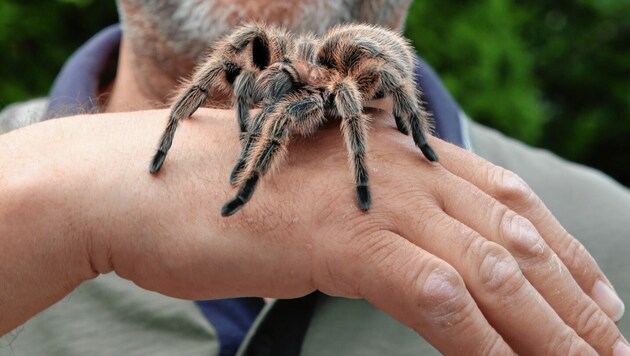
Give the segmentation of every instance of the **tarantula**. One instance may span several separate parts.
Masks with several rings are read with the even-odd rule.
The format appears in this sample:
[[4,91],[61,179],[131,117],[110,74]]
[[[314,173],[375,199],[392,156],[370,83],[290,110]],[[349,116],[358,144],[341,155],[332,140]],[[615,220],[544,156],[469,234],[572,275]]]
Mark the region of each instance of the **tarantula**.
[[[371,200],[368,184],[368,170],[365,162],[367,134],[369,119],[363,112],[363,102],[390,95],[393,101],[393,113],[398,131],[406,135],[411,133],[415,143],[429,161],[435,162],[439,159],[426,140],[425,132],[428,128],[428,116],[421,106],[413,75],[413,53],[407,41],[398,34],[383,28],[364,24],[337,25],[320,38],[310,35],[295,37],[284,29],[256,24],[250,24],[239,28],[216,45],[212,54],[196,71],[189,86],[177,100],[171,110],[168,122],[150,167],[150,172],[155,173],[160,169],[170,148],[179,121],[190,116],[204,103],[211,91],[234,96],[242,150],[230,178],[231,183],[239,187],[236,196],[222,207],[221,216],[229,216],[241,209],[251,198],[260,177],[285,156],[288,143],[292,134],[310,135],[328,119],[339,119],[354,175],[357,201],[363,211],[369,210]],[[254,105],[262,106],[260,112],[250,119],[249,110]]]

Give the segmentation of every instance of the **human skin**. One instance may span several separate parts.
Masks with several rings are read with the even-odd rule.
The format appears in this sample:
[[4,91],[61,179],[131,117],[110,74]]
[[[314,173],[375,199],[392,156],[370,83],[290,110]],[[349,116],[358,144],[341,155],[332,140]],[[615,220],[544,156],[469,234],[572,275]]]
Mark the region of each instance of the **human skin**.
[[[557,222],[519,178],[439,139],[431,141],[442,158],[439,165],[429,165],[406,138],[395,131],[389,115],[373,112],[380,117],[370,139],[370,160],[374,205],[366,215],[355,207],[351,177],[338,133],[333,127],[292,145],[289,160],[277,174],[266,176],[252,201],[233,218],[218,218],[218,209],[233,192],[226,180],[238,150],[234,113],[204,109],[182,125],[163,171],[156,178],[147,173],[148,162],[168,114],[164,111],[64,119],[35,126],[0,137],[0,239],[0,278],[7,287],[0,292],[0,335],[69,293],[82,281],[112,270],[146,288],[177,297],[200,298],[251,295],[291,298],[318,289],[333,295],[363,297],[417,331],[443,353],[509,353],[509,347],[521,354],[594,352],[583,340],[601,354],[610,354],[621,337],[609,317],[620,317],[621,304],[600,286],[609,284],[588,253]],[[142,53],[133,52],[129,35],[123,43],[117,77],[107,101],[106,111],[117,112],[154,108],[176,84],[177,76]],[[175,58],[178,72],[188,73],[193,59]]]
[[253,295],[282,298],[299,297],[317,289],[331,295],[365,299],[415,330],[444,354],[597,354],[611,354],[623,339],[613,322],[589,296],[597,281],[608,282],[586,251],[561,227],[520,178],[468,152],[436,139],[430,141],[441,156],[440,164],[431,164],[422,157],[410,138],[397,132],[391,115],[377,109],[368,112],[375,117],[368,163],[371,169],[374,200],[370,212],[363,212],[355,206],[353,184],[338,128],[331,124],[311,138],[296,140],[280,170],[264,177],[252,201],[239,213],[227,219],[219,216],[220,207],[233,193],[227,178],[239,150],[233,111],[203,109],[181,125],[169,157],[157,177],[146,171],[167,110],[73,117],[41,123],[0,136],[2,174],[0,178],[0,278],[0,334],[6,333],[70,292],[83,281],[111,271],[147,289],[180,298],[198,299]]

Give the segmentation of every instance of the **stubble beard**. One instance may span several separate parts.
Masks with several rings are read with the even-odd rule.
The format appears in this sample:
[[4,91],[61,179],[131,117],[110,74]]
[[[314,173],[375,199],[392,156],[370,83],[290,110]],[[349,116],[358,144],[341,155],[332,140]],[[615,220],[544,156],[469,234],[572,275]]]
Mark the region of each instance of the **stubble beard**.
[[[283,26],[296,33],[308,32],[321,34],[337,24],[352,22],[367,22],[387,26],[394,29],[401,29],[409,4],[410,0],[217,0],[117,0],[126,41],[131,47],[138,74],[142,76],[144,81],[150,81],[150,77],[159,71],[160,75],[176,80],[188,75],[200,58],[206,55],[212,43],[229,32],[235,27],[247,21],[256,21]],[[154,94],[158,100],[162,90],[147,83],[147,90],[156,90]]]

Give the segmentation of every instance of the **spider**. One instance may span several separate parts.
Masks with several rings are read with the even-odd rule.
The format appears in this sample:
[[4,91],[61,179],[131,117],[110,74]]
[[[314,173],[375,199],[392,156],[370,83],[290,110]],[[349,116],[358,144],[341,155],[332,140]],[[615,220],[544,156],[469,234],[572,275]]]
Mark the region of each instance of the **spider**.
[[[234,96],[242,150],[230,177],[231,184],[238,186],[236,196],[222,207],[221,216],[229,216],[237,212],[251,199],[260,177],[285,157],[291,135],[309,136],[328,119],[339,119],[356,186],[356,197],[360,209],[367,211],[371,203],[368,181],[368,170],[365,162],[367,133],[370,119],[363,111],[363,103],[368,100],[390,96],[393,102],[393,113],[398,131],[406,135],[411,134],[416,145],[430,162],[436,162],[438,157],[427,141],[425,133],[428,129],[428,116],[421,106],[413,75],[413,52],[407,41],[398,34],[384,28],[363,24],[338,25],[319,38],[312,35],[295,36],[284,29],[257,24],[249,24],[239,28],[216,45],[212,55],[198,68],[190,83],[172,107],[168,122],[150,167],[151,174],[159,171],[170,148],[179,121],[192,115],[207,99],[210,91]],[[249,110],[256,105],[263,107],[254,117],[250,119]]]

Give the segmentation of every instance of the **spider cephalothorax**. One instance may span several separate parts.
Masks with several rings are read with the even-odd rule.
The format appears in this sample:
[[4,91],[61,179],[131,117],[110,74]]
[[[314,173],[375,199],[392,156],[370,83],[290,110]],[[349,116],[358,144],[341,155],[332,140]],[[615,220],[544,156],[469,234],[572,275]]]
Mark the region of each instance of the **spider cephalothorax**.
[[[367,132],[369,119],[363,112],[364,101],[389,95],[393,102],[393,113],[398,130],[405,134],[411,133],[416,144],[428,160],[437,162],[437,156],[427,142],[425,133],[428,129],[427,115],[421,106],[413,75],[413,53],[406,40],[397,34],[386,29],[369,25],[356,24],[337,26],[320,38],[309,35],[296,38],[281,29],[253,24],[239,28],[218,45],[210,58],[198,69],[191,83],[172,108],[168,124],[150,168],[152,174],[159,170],[170,147],[178,121],[191,115],[206,99],[210,91],[226,92],[233,89],[241,135],[242,151],[230,177],[231,183],[239,187],[236,197],[224,205],[221,212],[224,217],[234,214],[251,198],[260,177],[285,156],[288,143],[293,133],[305,136],[312,133],[328,119],[339,119],[353,170],[358,203],[362,210],[368,210],[371,200],[368,185],[368,172],[365,161]],[[260,112],[250,120],[249,110],[252,105],[262,105]]]

